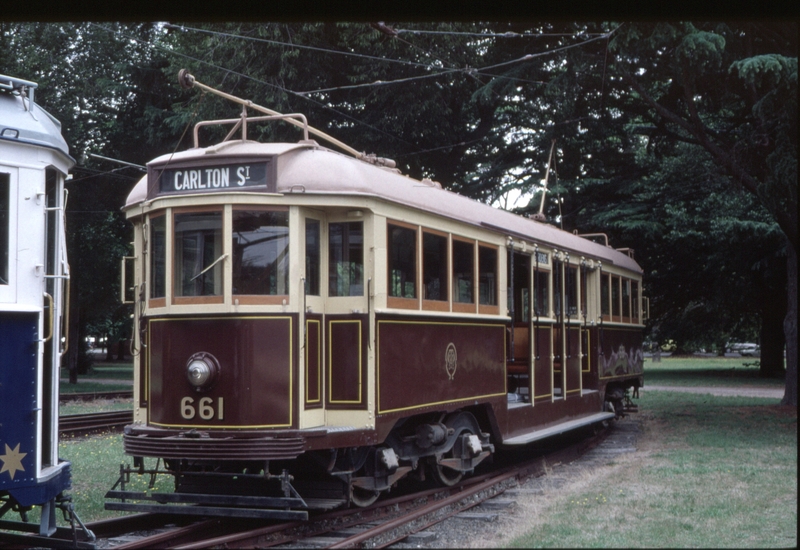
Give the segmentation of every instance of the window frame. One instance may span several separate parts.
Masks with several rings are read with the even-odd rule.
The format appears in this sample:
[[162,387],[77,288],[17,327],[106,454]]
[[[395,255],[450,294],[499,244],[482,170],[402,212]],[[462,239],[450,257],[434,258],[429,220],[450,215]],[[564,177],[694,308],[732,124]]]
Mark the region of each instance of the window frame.
[[[477,287],[476,283],[477,279],[477,240],[461,237],[451,234],[450,253],[450,263],[451,269],[450,273],[451,283],[451,289],[452,311],[462,313],[476,313],[478,306],[476,298]],[[461,302],[456,300],[456,292],[457,288],[456,281],[456,260],[455,256],[456,250],[456,243],[461,243],[470,245],[472,249],[472,269],[471,286],[472,302]]]
[[[450,311],[452,299],[451,290],[451,271],[452,255],[450,235],[449,233],[423,227],[420,232],[421,234],[421,244],[420,248],[421,256],[421,267],[420,296],[423,310],[436,311]],[[425,281],[425,237],[426,233],[435,237],[444,239],[445,250],[444,263],[445,263],[443,276],[441,279],[444,285],[444,289],[439,291],[444,295],[444,299],[435,300],[425,298],[425,291],[424,287]]]
[[[352,298],[365,297],[367,289],[366,257],[365,253],[366,227],[364,220],[343,220],[341,221],[329,221],[327,225],[327,235],[328,257],[327,262],[328,266],[327,273],[327,297],[332,298]],[[351,225],[358,224],[361,226],[361,284],[362,292],[359,294],[340,294],[331,292],[332,271],[331,268],[334,261],[334,256],[331,252],[331,245],[332,227],[340,225]],[[342,249],[344,253],[342,261],[351,264],[349,259],[351,246],[349,237],[350,233],[348,228],[347,234],[347,238],[342,240]],[[352,288],[352,283],[348,288]]]
[[231,261],[230,266],[231,292],[232,300],[237,300],[240,305],[281,305],[290,303],[291,287],[291,258],[287,260],[285,277],[286,294],[238,294],[234,292],[233,287],[234,278],[233,257],[234,218],[236,212],[286,212],[287,249],[291,257],[291,213],[289,207],[280,206],[236,204],[232,206],[229,226],[230,230]]
[[[322,270],[323,260],[322,255],[323,249],[322,240],[324,236],[322,219],[307,216],[303,218],[304,220],[304,235],[303,250],[304,272],[305,278],[303,290],[306,296],[310,296],[321,297],[322,285],[323,280],[322,275]],[[311,222],[315,223],[317,227],[316,273],[314,278],[316,281],[316,292],[311,292],[315,289],[309,289],[311,279],[310,275],[308,238],[309,224]]]
[[[147,267],[148,287],[147,291],[148,295],[148,307],[153,308],[166,306],[167,296],[170,286],[168,282],[169,278],[167,272],[168,262],[169,221],[169,217],[166,209],[149,213],[147,219],[147,240],[146,240],[149,265]],[[153,296],[152,293],[155,286],[155,248],[154,229],[153,220],[163,219],[163,296]]]
[[[478,312],[481,314],[499,314],[500,292],[500,271],[499,267],[500,259],[499,246],[486,243],[480,241],[476,241],[476,270],[477,274],[475,287],[475,292],[478,304]],[[482,303],[481,286],[481,275],[486,272],[482,270],[481,261],[481,249],[488,250],[494,252],[494,265],[493,267],[494,281],[493,303],[486,304]]]
[[[421,297],[421,263],[420,254],[421,250],[419,226],[391,219],[386,219],[386,245],[387,249],[386,262],[387,307],[391,308],[406,309],[419,309]],[[392,296],[392,289],[391,271],[392,265],[392,239],[391,228],[393,226],[402,229],[413,231],[414,235],[413,267],[414,291],[415,297]]]
[[173,208],[168,239],[172,241],[172,271],[171,275],[172,305],[190,305],[221,304],[225,302],[226,286],[226,280],[225,273],[229,270],[225,265],[227,258],[221,261],[221,279],[220,284],[221,290],[220,294],[193,296],[178,296],[177,291],[178,280],[176,281],[178,274],[176,256],[178,249],[175,229],[178,217],[183,214],[204,213],[219,213],[221,222],[220,233],[221,248],[223,255],[225,251],[225,236],[227,223],[224,205],[215,205],[211,206],[196,206],[181,208]]

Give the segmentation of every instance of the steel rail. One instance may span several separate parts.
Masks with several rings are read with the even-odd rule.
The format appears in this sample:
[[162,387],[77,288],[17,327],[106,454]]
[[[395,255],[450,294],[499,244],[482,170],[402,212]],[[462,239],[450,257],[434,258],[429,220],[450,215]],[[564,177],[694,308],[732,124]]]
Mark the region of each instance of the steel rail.
[[133,422],[133,409],[126,410],[96,413],[69,415],[64,415],[59,417],[59,434],[72,434],[88,432],[111,428],[118,428]]
[[125,399],[133,397],[133,390],[128,390],[126,391],[116,391],[94,392],[63,394],[59,395],[59,402],[63,403],[71,401],[89,401],[99,399]]

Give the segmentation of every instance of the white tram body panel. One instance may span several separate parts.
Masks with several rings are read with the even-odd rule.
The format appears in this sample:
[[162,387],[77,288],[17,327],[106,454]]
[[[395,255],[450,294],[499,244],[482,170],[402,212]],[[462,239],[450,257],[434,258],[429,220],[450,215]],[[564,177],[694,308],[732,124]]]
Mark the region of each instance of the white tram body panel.
[[[34,505],[43,508],[39,535],[49,536],[56,532],[55,508],[72,509],[62,492],[71,486],[71,464],[58,458],[58,408],[60,363],[66,344],[64,304],[67,298],[69,273],[66,251],[64,210],[66,201],[64,182],[75,161],[71,158],[58,121],[34,102],[35,83],[0,75],[0,507],[0,516],[12,509],[24,512]],[[2,519],[0,528],[12,524]]]

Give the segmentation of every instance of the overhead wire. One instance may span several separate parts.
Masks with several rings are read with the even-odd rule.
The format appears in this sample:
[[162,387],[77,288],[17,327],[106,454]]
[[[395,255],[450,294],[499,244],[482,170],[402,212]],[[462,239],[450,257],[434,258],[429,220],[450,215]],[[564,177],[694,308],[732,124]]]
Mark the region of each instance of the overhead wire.
[[[535,34],[527,33],[518,33],[510,31],[503,33],[492,33],[488,32],[482,33],[458,31],[443,31],[416,29],[393,29],[398,34],[432,34],[443,35],[466,36],[472,36],[480,38],[532,38],[547,37],[570,36],[574,36],[576,33],[539,33]],[[606,33],[586,33],[585,36],[601,35]]]
[[[339,90],[360,88],[392,84],[403,83],[412,81],[432,78],[455,73],[461,73],[470,75],[479,74],[485,74],[486,71],[519,63],[540,57],[562,52],[573,48],[580,47],[599,40],[607,39],[613,32],[613,31],[594,38],[588,39],[582,42],[576,44],[572,44],[546,51],[526,55],[512,60],[478,68],[469,67],[465,68],[454,68],[445,70],[435,74],[410,77],[388,81],[377,81],[368,83],[348,85],[300,92],[295,93],[302,94],[322,93]],[[506,78],[503,76],[495,76],[499,78]]]
[[[227,75],[234,75],[278,90],[288,95],[299,97],[348,120],[368,128],[403,143],[418,151],[407,155],[420,154],[432,150],[421,150],[416,146],[398,136],[360,120],[329,105],[313,99],[308,95],[340,90],[364,88],[403,83],[460,73],[475,77],[475,73],[496,78],[515,78],[502,75],[491,75],[487,71],[558,53],[604,39],[608,40],[619,27],[605,33],[597,33],[585,34],[593,37],[574,44],[570,44],[542,52],[530,54],[511,60],[479,68],[474,67],[442,69],[438,73],[405,78],[388,81],[379,81],[297,92],[271,82],[265,81],[159,45],[95,23],[89,23],[108,32],[114,33],[147,45],[167,54],[185,58],[221,71]],[[403,62],[393,59],[302,45],[202,29],[169,24],[170,28],[221,35],[231,38],[261,41],[294,48],[302,48],[329,53],[362,57],[384,62]],[[413,62],[404,63],[432,70],[440,68],[433,65]],[[430,34],[447,34],[460,35],[459,31],[424,31]],[[396,36],[394,37],[416,49],[423,50],[417,46]],[[445,63],[429,52],[424,52],[441,63]],[[455,144],[437,148],[433,150],[459,146]],[[564,33],[551,36],[575,36],[570,34]],[[407,29],[402,32],[412,32]]]
[[172,24],[164,24],[165,28],[169,28],[228,37],[276,45],[325,53],[385,62],[402,64],[419,67],[428,68],[429,66],[425,64],[412,61],[375,56],[353,52],[347,52],[325,48],[294,43],[281,42],[277,40],[261,38],[224,32]]
[[398,136],[364,122],[350,115],[314,99],[276,84],[247,75],[183,53],[175,51],[117,30],[111,29],[95,23],[88,23],[109,32],[120,35],[140,43],[144,43],[155,49],[163,52],[167,54],[191,60],[197,63],[205,65],[228,74],[237,76],[259,84],[274,88],[289,95],[295,96],[303,99],[325,110],[332,112],[338,116],[373,130],[390,138],[395,139],[411,147],[415,147],[414,145]]

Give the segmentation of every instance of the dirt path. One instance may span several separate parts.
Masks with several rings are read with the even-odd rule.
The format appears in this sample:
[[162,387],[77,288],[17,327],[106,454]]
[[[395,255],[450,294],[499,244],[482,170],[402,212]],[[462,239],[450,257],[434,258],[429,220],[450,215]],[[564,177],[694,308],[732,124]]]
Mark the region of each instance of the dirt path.
[[732,388],[728,387],[679,386],[644,385],[646,386],[640,389],[640,394],[649,391],[668,391],[701,394],[709,394],[719,396],[736,396],[753,397],[782,399],[784,395],[784,389],[749,387]]

